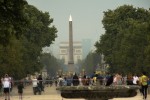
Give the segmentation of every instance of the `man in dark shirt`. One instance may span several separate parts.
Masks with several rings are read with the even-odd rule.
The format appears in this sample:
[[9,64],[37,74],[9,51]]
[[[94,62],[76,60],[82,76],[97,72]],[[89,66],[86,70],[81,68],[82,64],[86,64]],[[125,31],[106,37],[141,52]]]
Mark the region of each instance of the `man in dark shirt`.
[[76,76],[76,72],[75,75],[73,77],[73,86],[78,86],[79,84],[79,79],[77,75]]
[[42,92],[43,90],[44,92],[43,82],[42,75],[39,75],[38,79],[37,80],[39,81],[38,85]]
[[19,100],[23,100],[22,99],[23,90],[24,86],[22,81],[21,80],[17,87],[18,88]]

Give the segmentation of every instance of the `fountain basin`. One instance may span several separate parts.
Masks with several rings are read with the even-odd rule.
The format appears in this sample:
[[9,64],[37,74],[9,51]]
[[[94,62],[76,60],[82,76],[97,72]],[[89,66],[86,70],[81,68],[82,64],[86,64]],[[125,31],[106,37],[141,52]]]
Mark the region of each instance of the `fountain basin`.
[[111,86],[65,86],[57,87],[56,89],[60,91],[61,92],[61,96],[64,98],[84,98],[90,100],[95,100],[97,99],[106,100],[119,97],[119,98],[122,97],[133,97],[137,95],[137,89],[141,88],[140,87],[135,85],[115,85]]

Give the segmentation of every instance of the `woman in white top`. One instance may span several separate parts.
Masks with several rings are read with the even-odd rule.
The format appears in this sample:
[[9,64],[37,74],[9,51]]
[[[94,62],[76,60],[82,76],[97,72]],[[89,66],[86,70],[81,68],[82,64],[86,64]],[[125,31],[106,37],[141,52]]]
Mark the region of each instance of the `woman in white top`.
[[133,78],[133,84],[136,85],[137,85],[137,83],[139,80],[138,76],[134,75]]
[[60,76],[59,75],[58,81],[58,85],[56,86],[63,86],[63,81],[64,79]]
[[3,84],[4,92],[5,96],[5,100],[8,100],[6,99],[10,100],[10,94],[9,96],[11,82],[10,81],[10,77],[9,79],[8,74],[5,74],[5,76],[2,81],[4,82],[2,82]]
[[33,92],[35,96],[36,94],[36,93],[38,85],[38,81],[36,77],[34,76],[32,80]]

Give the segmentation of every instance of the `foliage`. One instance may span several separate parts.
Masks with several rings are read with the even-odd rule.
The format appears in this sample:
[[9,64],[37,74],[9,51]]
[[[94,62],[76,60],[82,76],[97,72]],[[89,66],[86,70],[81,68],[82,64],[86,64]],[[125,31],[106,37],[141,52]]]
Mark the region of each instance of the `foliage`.
[[0,35],[1,33],[0,38],[0,44],[4,46],[6,46],[10,41],[11,36],[12,38],[12,34],[14,34],[18,39],[23,33],[23,31],[24,33],[29,22],[27,17],[24,13],[25,6],[27,3],[26,1],[22,0],[1,0],[0,3]]
[[29,62],[29,63],[24,62],[24,64],[26,67],[25,71],[27,72],[25,73],[33,73],[33,71],[35,71],[39,72],[42,68],[41,64],[39,64],[38,57],[42,56],[41,55],[42,49],[42,47],[48,46],[54,41],[56,37],[56,33],[57,31],[55,27],[54,26],[50,27],[50,25],[53,21],[54,20],[48,17],[50,17],[48,13],[44,13],[40,11],[36,8],[34,6],[28,5],[25,7],[29,8],[25,10],[30,20],[30,24],[28,28],[27,27],[27,32],[25,33],[23,39],[22,37],[22,41],[24,45],[24,52],[25,52],[23,56],[23,60]]
[[98,53],[104,54],[106,63],[107,63],[111,66],[110,69],[111,72],[119,72],[126,73],[130,72],[134,73],[135,71],[138,73],[145,70],[145,71],[150,68],[149,60],[150,61],[148,54],[149,56],[149,49],[150,41],[149,43],[150,31],[150,11],[142,8],[134,8],[133,6],[125,5],[118,8],[114,10],[109,10],[105,12],[104,13],[104,17],[102,21],[105,29],[105,34],[102,35],[100,39],[95,45]]
[[91,52],[90,52],[85,59],[85,61],[84,59],[81,63],[80,61],[82,68],[83,69],[79,69],[81,70],[84,69],[85,71],[88,75],[92,73],[96,70],[97,65],[101,63],[101,56],[97,53],[93,52],[95,53]]
[[52,55],[48,53],[43,53],[41,56],[41,62],[45,67],[47,70],[49,75],[52,76],[56,76],[56,72],[60,69],[60,62],[58,62],[58,60]]
[[25,74],[23,70],[22,61],[23,63],[22,58],[23,53],[20,51],[23,49],[22,45],[19,40],[16,39],[15,36],[12,36],[9,41],[10,41],[9,45],[5,46],[6,47],[0,46],[1,51],[0,49],[0,69],[1,67],[0,74],[1,76],[5,74],[6,73],[7,73],[12,76],[14,77],[15,75],[15,78],[20,78],[20,76]]
[[23,77],[27,74],[32,74],[37,71],[38,72],[42,69],[43,65],[40,62],[40,58],[42,50],[42,48],[46,46],[50,46],[57,36],[57,34],[56,36],[57,30],[54,26],[50,26],[53,21],[52,17],[51,19],[49,13],[45,12],[44,13],[40,11],[35,7],[31,5],[28,5],[26,1],[24,0],[1,0],[0,3],[0,70],[0,76],[2,76],[6,73],[8,73],[15,78],[19,79]]

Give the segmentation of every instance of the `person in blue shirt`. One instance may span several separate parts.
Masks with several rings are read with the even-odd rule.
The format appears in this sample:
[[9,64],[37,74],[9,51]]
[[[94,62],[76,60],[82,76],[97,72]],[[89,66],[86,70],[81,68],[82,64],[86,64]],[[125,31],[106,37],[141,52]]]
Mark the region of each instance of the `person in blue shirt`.
[[66,78],[67,86],[71,86],[72,84],[72,78],[73,77],[69,76]]

